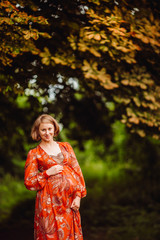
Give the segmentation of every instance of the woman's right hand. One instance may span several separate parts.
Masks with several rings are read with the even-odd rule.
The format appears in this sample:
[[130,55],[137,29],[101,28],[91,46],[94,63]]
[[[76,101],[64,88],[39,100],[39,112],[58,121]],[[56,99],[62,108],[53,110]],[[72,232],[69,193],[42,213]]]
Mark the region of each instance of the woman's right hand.
[[46,171],[47,175],[52,176],[50,175],[55,175],[62,172],[63,170],[63,166],[59,165],[54,165],[56,166],[53,166]]

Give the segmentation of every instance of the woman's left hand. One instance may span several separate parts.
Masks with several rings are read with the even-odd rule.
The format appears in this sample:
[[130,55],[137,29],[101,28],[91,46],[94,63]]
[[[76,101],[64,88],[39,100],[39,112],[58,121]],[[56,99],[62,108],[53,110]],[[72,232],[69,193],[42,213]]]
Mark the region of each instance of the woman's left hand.
[[78,211],[80,207],[80,202],[81,198],[78,196],[76,196],[73,201],[71,207],[74,211]]

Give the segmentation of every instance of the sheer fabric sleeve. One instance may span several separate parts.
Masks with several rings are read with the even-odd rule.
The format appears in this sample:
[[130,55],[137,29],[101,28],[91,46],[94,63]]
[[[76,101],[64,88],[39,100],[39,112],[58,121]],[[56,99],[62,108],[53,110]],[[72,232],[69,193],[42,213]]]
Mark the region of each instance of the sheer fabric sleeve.
[[75,195],[81,197],[81,198],[85,197],[87,193],[84,179],[81,169],[74,152],[73,149],[69,143],[67,143],[67,147],[69,155],[71,168],[72,168],[76,179],[78,183],[76,187],[77,190]]
[[27,159],[25,165],[24,183],[24,184],[28,190],[41,190],[45,185],[48,177],[49,177],[46,172],[47,171],[41,172],[39,172],[38,169],[38,161],[37,163],[36,152],[35,154],[34,150],[30,150],[28,154]]

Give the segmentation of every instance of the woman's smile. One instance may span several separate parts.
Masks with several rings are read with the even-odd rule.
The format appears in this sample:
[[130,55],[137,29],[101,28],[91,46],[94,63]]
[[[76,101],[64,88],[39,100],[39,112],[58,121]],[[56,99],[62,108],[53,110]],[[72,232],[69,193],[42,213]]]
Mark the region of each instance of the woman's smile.
[[47,141],[53,139],[54,135],[54,128],[53,124],[46,122],[42,123],[41,123],[39,127],[39,134],[41,138],[42,141],[46,141],[47,139]]

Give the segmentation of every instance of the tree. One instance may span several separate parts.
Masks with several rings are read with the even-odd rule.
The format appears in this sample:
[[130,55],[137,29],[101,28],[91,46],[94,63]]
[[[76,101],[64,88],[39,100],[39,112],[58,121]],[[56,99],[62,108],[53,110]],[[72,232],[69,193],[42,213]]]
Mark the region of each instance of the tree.
[[[19,152],[22,156],[25,154],[24,147],[26,141],[24,128],[28,132],[27,125],[32,118],[32,114],[30,113],[28,118],[28,109],[32,104],[35,106],[32,106],[35,112],[40,110],[40,103],[37,99],[32,97],[28,97],[28,104],[20,104],[17,99],[18,94],[24,94],[24,89],[29,85],[23,80],[23,86],[21,83],[14,75],[19,70],[15,68],[16,64],[16,60],[19,56],[25,69],[25,62],[23,62],[23,56],[27,53],[35,56],[41,53],[40,49],[36,48],[35,42],[40,36],[49,38],[50,37],[48,33],[38,31],[38,28],[36,28],[36,24],[45,26],[48,24],[47,19],[41,16],[32,15],[24,11],[21,2],[13,1],[0,1],[0,39],[1,43],[0,52],[0,100],[1,104],[0,119],[1,127],[0,125],[1,137],[0,143],[1,147],[1,165],[8,171],[13,171],[13,166],[10,158],[18,159],[17,153]],[[7,151],[5,150],[7,145]]]
[[[132,132],[136,132],[142,137],[151,132],[156,139],[159,135],[160,125],[160,120],[159,109],[160,105],[159,100],[159,62],[160,44],[159,40],[160,32],[160,24],[158,12],[159,4],[156,0],[149,4],[147,1],[124,1],[113,3],[113,1],[90,1],[86,2],[81,1],[79,6],[84,15],[83,20],[73,14],[77,21],[72,22],[67,21],[59,26],[60,30],[64,25],[67,30],[65,42],[63,40],[60,48],[53,52],[49,47],[44,47],[44,52],[40,54],[43,63],[47,65],[68,67],[69,71],[73,69],[73,75],[78,77],[79,81],[84,81],[89,85],[96,90],[95,79],[104,88],[101,93],[106,102],[110,101],[115,103],[116,107],[119,111],[119,116],[124,123],[130,128]],[[63,10],[67,8],[62,5]]]
[[[135,131],[142,136],[150,132],[153,136],[158,137],[159,125],[159,71],[159,3],[156,1],[149,2],[145,1],[123,1],[119,2],[107,1],[95,1],[91,0],[85,1],[50,1],[44,2],[37,0],[33,2],[24,0],[18,1],[12,0],[12,4],[19,3],[19,7],[14,9],[15,15],[9,14],[8,19],[17,15],[16,14],[24,12],[24,18],[29,18],[26,25],[18,23],[21,28],[22,36],[25,43],[29,45],[31,41],[38,52],[35,56],[31,50],[12,58],[12,65],[7,64],[2,68],[1,85],[8,102],[8,96],[13,91],[13,99],[16,99],[18,93],[26,93],[26,89],[29,95],[34,94],[34,98],[42,96],[44,104],[41,109],[43,112],[43,106],[53,110],[54,105],[52,101],[52,107],[48,106],[48,91],[53,90],[55,98],[54,103],[57,108],[57,101],[61,101],[60,109],[65,109],[66,101],[71,105],[81,103],[85,104],[86,94],[92,102],[96,101],[96,108],[100,105],[106,108],[105,114],[110,113],[114,119],[121,119],[133,132]],[[59,114],[59,119],[69,123],[72,119],[77,110],[76,105],[74,105],[74,113],[70,115],[70,119],[65,111]],[[49,25],[37,24],[39,16],[43,16],[44,22],[48,21]],[[47,39],[37,38],[35,32],[38,32],[38,36],[45,32],[45,36],[53,36]],[[78,88],[73,89],[73,78],[78,82]],[[32,26],[33,34],[26,35],[30,29],[28,25]],[[8,28],[8,34],[11,36],[12,31]],[[28,16],[34,16],[35,22]],[[16,24],[11,24],[11,28],[16,27]],[[75,94],[80,93],[81,97]],[[28,24],[30,20],[32,24]],[[71,111],[71,107],[67,110]]]
[[49,37],[48,33],[40,32],[35,28],[32,28],[32,24],[34,23],[47,25],[48,24],[47,20],[43,17],[41,16],[37,17],[32,15],[30,15],[18,8],[19,7],[24,8],[17,4],[17,7],[10,2],[12,1],[1,1],[0,6],[1,11],[0,18],[0,33],[1,31],[0,38],[1,42],[0,55],[0,61],[4,66],[9,65],[11,65],[13,58],[25,52],[30,52],[33,54],[39,54],[40,50],[35,46],[33,39],[36,40],[40,37],[39,36]]

